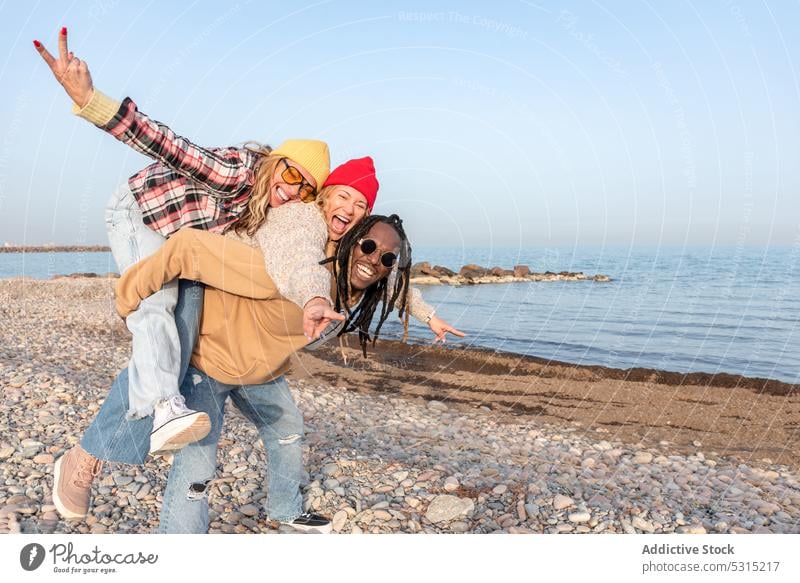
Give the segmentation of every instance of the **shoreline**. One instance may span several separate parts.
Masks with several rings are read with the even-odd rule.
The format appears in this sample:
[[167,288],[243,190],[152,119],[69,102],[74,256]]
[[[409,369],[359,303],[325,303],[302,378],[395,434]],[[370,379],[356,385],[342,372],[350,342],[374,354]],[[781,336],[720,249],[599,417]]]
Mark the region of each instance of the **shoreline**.
[[[484,358],[499,356],[543,366],[542,376],[547,376],[547,367],[567,368],[576,369],[578,375],[587,374],[597,380],[607,379],[612,380],[652,383],[669,386],[693,385],[698,386],[712,386],[732,388],[741,388],[772,395],[783,396],[800,395],[800,384],[794,384],[776,379],[753,377],[724,372],[710,373],[700,371],[692,372],[679,372],[645,367],[617,368],[601,365],[580,364],[476,346],[461,348],[454,345],[447,347],[427,345],[421,339],[404,345],[414,347],[422,347],[447,353],[462,351],[474,357],[480,356]],[[371,349],[368,354],[379,351],[388,346],[390,350],[402,351],[403,342],[390,340],[379,340],[375,349]],[[525,374],[512,368],[506,374]]]
[[[466,351],[475,355],[490,357],[499,355],[533,363],[546,367],[574,368],[600,379],[641,382],[647,382],[672,386],[686,384],[702,386],[707,385],[734,388],[743,388],[775,395],[789,395],[800,394],[800,384],[793,384],[777,379],[747,376],[725,372],[709,373],[701,371],[681,372],[645,367],[633,367],[624,369],[609,367],[601,364],[589,365],[561,361],[479,346],[471,346],[464,348],[452,344],[447,347],[427,345],[429,349],[451,352]],[[0,283],[17,281],[24,282],[56,282],[68,280],[79,281],[100,281],[120,278],[117,272],[101,273],[75,273],[64,275],[54,275],[46,279],[40,279],[27,276],[16,276],[0,279]],[[404,346],[401,342],[381,339],[378,343],[382,346]],[[407,346],[424,347],[427,342],[423,339],[413,339]],[[415,284],[415,280],[411,278],[410,283]],[[369,353],[376,352],[371,348]]]
[[800,386],[779,381],[726,374],[689,373],[685,374],[643,368],[623,369],[573,364],[477,348],[459,349],[379,340],[375,348],[370,347],[367,360],[362,359],[354,341],[342,348],[328,346],[314,352],[299,352],[289,378],[317,377],[328,383],[341,383],[357,391],[375,394],[399,394],[428,401],[440,401],[512,415],[536,418],[551,424],[578,424],[586,432],[607,435],[627,443],[646,443],[653,447],[664,446],[687,454],[699,448],[714,454],[752,460],[763,458],[800,467],[800,454],[792,444],[800,441],[796,428],[800,420]]

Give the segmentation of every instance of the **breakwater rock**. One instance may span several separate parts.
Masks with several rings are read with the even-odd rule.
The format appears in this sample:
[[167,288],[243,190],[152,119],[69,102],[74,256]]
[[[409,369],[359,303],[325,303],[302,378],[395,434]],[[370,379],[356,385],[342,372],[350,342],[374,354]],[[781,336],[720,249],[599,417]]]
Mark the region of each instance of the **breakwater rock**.
[[518,265],[511,269],[506,269],[499,267],[488,268],[473,264],[464,265],[459,272],[437,265],[431,266],[429,262],[422,262],[412,265],[411,272],[411,283],[418,285],[435,285],[446,284],[455,286],[494,283],[503,283],[533,281],[584,281],[607,282],[612,280],[609,276],[600,274],[587,275],[582,272],[569,272],[563,271],[558,273],[547,271],[543,273],[532,272],[528,265]]
[[61,252],[110,252],[110,247],[106,246],[96,245],[81,246],[77,245],[64,245],[24,246],[4,245],[0,247],[0,253],[38,253]]

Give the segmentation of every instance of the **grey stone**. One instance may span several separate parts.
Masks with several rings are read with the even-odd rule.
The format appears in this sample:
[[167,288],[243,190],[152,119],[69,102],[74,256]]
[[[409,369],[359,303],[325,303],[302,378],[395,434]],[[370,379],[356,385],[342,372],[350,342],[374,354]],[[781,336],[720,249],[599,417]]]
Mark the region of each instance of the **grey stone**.
[[435,523],[446,522],[460,516],[468,516],[474,511],[474,503],[471,499],[465,498],[461,498],[451,495],[438,495],[433,500],[426,511],[425,516],[430,522]]

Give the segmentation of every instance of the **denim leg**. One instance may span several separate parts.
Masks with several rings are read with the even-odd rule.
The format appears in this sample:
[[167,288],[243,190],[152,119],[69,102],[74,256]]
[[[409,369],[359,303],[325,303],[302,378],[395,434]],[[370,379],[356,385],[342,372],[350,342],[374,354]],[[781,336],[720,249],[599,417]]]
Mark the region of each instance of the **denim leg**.
[[203,310],[204,294],[205,286],[200,282],[188,280],[179,280],[179,294],[174,316],[181,349],[180,353],[179,386],[182,386],[194,349],[199,333]]
[[[170,282],[159,291],[142,302],[139,308],[126,319],[126,324],[132,334],[132,352],[128,367],[129,413],[132,418],[150,415],[156,402],[161,399],[178,394],[180,357],[180,345],[173,315],[178,296],[178,282]],[[134,263],[155,252],[167,239],[144,224],[142,214],[127,184],[116,191],[109,202],[106,211],[106,223],[111,250],[119,269],[122,273]]]
[[[152,427],[152,417],[133,420],[127,418],[128,404],[128,369],[124,369],[115,379],[102,406],[81,440],[81,448],[100,459],[132,464],[143,464],[148,454],[150,434]],[[180,285],[180,292],[175,314],[175,322],[180,339],[181,353],[180,378],[184,378],[198,333],[203,304],[203,285],[196,282],[181,280]]]
[[177,533],[198,534],[207,533],[209,524],[208,497],[208,489],[216,471],[216,458],[218,443],[223,424],[225,400],[233,387],[218,382],[194,367],[189,367],[181,388],[188,407],[208,413],[211,423],[210,433],[203,439],[187,445],[175,454],[164,494],[158,533]]
[[260,385],[243,386],[232,391],[231,398],[236,406],[256,427],[264,444],[267,455],[266,477],[268,482],[268,492],[266,510],[270,519],[285,522],[290,521],[302,514],[302,497],[300,486],[304,473],[302,454],[303,418],[292,397],[288,385],[282,376],[274,381]]

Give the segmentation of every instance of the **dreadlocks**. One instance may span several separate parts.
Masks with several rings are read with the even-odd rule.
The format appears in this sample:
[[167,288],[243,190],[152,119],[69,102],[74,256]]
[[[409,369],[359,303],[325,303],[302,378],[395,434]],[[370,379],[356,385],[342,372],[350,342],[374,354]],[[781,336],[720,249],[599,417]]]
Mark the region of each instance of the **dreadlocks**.
[[[407,337],[409,316],[407,306],[411,261],[411,248],[402,225],[402,221],[395,213],[389,216],[375,215],[368,216],[344,235],[339,244],[333,263],[333,272],[336,285],[336,311],[344,309],[348,317],[339,335],[357,330],[363,354],[366,357],[367,343],[371,340],[374,345],[383,324],[396,305],[404,327],[404,342]],[[380,280],[364,290],[361,298],[357,305],[351,309],[347,302],[352,296],[350,277],[352,262],[352,250],[374,225],[379,222],[387,224],[394,228],[401,241],[397,265],[393,274]],[[379,302],[382,303],[379,320],[373,336],[370,336],[369,329]]]

